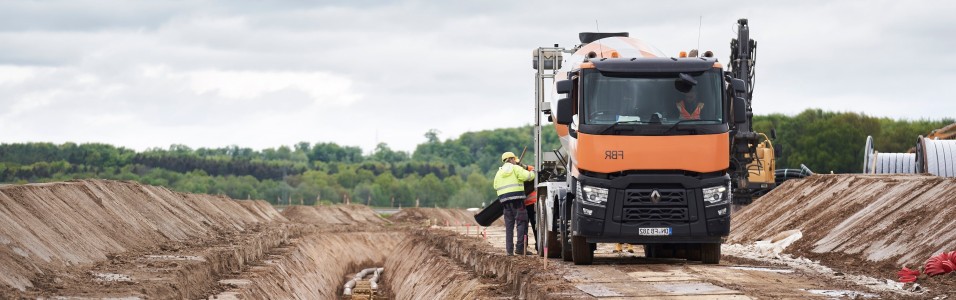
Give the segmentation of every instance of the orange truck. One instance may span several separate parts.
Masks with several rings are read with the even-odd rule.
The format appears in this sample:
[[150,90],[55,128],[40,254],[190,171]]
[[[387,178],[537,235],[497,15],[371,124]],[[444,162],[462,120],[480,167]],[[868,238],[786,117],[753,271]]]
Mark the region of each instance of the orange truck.
[[[714,264],[720,260],[720,246],[730,231],[731,198],[747,203],[753,191],[773,184],[773,169],[766,173],[773,156],[768,142],[761,142],[751,126],[752,71],[755,43],[750,39],[747,19],[738,20],[738,38],[731,43],[733,52],[728,70],[708,51],[697,55],[697,50],[670,57],[649,44],[622,33],[579,33],[581,44],[572,48],[542,47],[535,50],[533,64],[536,71],[536,101],[535,144],[538,198],[536,206],[538,226],[539,254],[548,253],[550,257],[561,257],[576,264],[592,264],[597,243],[626,243],[643,245],[647,256],[654,258],[684,258]],[[562,148],[544,153],[541,148],[540,131],[543,117],[554,123]]]

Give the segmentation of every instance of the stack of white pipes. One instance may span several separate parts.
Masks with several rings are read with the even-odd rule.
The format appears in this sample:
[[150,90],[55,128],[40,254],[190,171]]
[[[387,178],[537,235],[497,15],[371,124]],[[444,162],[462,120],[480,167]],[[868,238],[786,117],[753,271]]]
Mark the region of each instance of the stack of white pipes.
[[916,153],[881,153],[875,150],[872,137],[868,136],[865,143],[863,173],[870,174],[912,174],[916,173],[923,174],[927,173],[944,177],[956,177],[956,140],[937,140],[925,138],[921,136],[917,138]]
[[928,173],[944,177],[956,177],[956,140],[937,140],[925,138],[921,136],[918,139],[916,149],[916,164],[919,173]]
[[916,154],[908,153],[881,153],[874,149],[873,140],[872,136],[868,136],[866,142],[864,152],[864,160],[863,173],[870,174],[910,174],[917,173]]

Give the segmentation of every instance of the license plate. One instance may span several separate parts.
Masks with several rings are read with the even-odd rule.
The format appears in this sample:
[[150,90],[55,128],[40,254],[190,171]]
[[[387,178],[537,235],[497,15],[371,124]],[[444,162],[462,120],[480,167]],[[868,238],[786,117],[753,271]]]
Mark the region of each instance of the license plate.
[[639,235],[644,236],[668,236],[672,234],[672,229],[670,228],[639,228]]

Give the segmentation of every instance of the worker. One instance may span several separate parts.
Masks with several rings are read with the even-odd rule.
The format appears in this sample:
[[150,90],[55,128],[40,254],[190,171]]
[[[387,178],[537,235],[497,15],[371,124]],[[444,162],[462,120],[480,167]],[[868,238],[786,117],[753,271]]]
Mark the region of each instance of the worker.
[[[493,184],[498,196],[498,201],[502,203],[505,222],[505,235],[506,251],[507,255],[511,255],[515,254],[515,249],[520,249],[519,254],[531,254],[523,250],[527,248],[523,239],[527,235],[528,215],[524,204],[525,196],[523,182],[530,181],[536,177],[531,166],[524,168],[520,166],[518,158],[511,152],[504,152],[501,157],[503,164],[498,170],[495,176]],[[515,230],[517,233],[517,247],[515,247]]]
[[[679,111],[680,116],[680,120],[700,120],[701,111],[705,104],[697,101],[696,97],[696,93],[693,89],[689,89],[685,94],[685,100],[677,100],[677,107]],[[688,107],[694,108],[692,112],[688,111]]]

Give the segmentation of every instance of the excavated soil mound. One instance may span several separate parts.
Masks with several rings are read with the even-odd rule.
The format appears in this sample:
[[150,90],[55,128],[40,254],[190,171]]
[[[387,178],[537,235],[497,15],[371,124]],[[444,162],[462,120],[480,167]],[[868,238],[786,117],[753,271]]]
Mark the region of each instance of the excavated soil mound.
[[388,222],[379,216],[375,211],[364,205],[331,205],[329,206],[291,206],[283,210],[281,214],[291,221],[309,224],[322,225],[380,225]]
[[240,232],[258,225],[286,219],[263,201],[235,201],[224,197],[178,193],[161,187],[147,186],[132,182],[96,180],[84,180],[58,183],[0,186],[0,285],[22,291],[33,286],[37,276],[53,274],[80,265],[105,261],[118,253],[158,248],[162,245],[190,239],[214,239],[225,233]]
[[933,254],[956,249],[956,188],[956,178],[914,175],[849,175],[816,175],[800,180],[791,180],[762,197],[734,216],[729,241],[733,243],[748,243],[771,237],[783,231],[797,229],[802,231],[803,237],[787,248],[785,252],[821,261],[828,265],[890,279],[901,266],[915,267],[920,265]]
[[[403,208],[398,212],[390,216],[389,220],[398,223],[423,223],[431,220],[435,224],[442,225],[446,224],[453,225],[466,224],[477,225],[474,219],[474,213],[461,209],[427,208]],[[503,226],[503,222],[499,218],[498,224]]]

